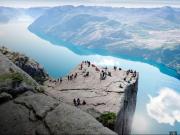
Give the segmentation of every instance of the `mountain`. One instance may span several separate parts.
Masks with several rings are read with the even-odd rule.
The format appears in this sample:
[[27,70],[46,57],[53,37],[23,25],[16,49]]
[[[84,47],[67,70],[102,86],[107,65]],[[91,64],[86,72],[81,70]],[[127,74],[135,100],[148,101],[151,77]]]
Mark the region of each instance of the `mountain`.
[[92,7],[80,6],[76,7],[72,6],[63,6],[50,9],[37,19],[29,26],[29,30],[44,38],[53,42],[53,40],[58,41],[63,41],[71,43],[78,47],[82,47],[92,51],[92,52],[108,54],[120,57],[122,56],[129,57],[133,59],[140,59],[143,61],[150,61],[153,63],[163,64],[175,70],[180,74],[180,10],[177,8],[166,7],[158,8],[122,8],[100,7]]
[[0,7],[0,23],[6,23],[10,21],[10,20],[17,19],[19,17],[24,15],[29,16],[35,19],[37,18],[45,12],[48,8],[44,7],[28,8],[18,8],[4,7]]
[[46,12],[46,10],[50,9],[47,7],[34,7],[30,8],[24,9],[24,13],[32,17],[33,18],[37,18]]
[[9,21],[9,20],[14,18],[18,15],[18,11],[16,9],[12,8],[4,7],[0,7],[0,23],[5,23]]

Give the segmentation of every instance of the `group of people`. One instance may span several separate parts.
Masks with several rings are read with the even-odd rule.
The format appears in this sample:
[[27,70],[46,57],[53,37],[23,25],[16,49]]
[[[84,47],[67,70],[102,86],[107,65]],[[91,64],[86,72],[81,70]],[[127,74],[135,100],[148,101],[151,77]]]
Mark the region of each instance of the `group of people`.
[[[117,66],[114,66],[114,70],[116,71],[117,70]],[[119,68],[119,71],[123,69]]]
[[84,77],[88,77],[89,75],[89,71],[87,71],[85,75],[84,76]]
[[59,83],[62,83],[62,77],[61,77],[57,79],[58,84]]
[[[81,105],[81,102],[79,98],[78,97],[76,101],[75,97],[73,100],[74,105],[77,106]],[[84,101],[83,99],[82,105],[86,105],[85,99]]]
[[81,63],[84,63],[88,65],[89,68],[91,64],[91,62],[89,61],[84,61]]
[[82,62],[79,69],[82,70],[83,66],[84,63],[86,65],[87,64],[89,68],[91,64],[91,62],[89,61],[82,61]]
[[76,79],[78,74],[76,73],[74,74],[68,75],[67,79],[68,77],[68,81],[71,80]]
[[[105,71],[103,70],[101,71],[100,76],[100,80],[105,80],[106,78],[106,76],[110,76],[111,78],[111,72],[106,70],[109,68],[105,67],[105,69],[104,67]],[[118,66],[114,66],[113,68],[115,72],[118,68],[119,70],[119,71],[123,69],[116,67]]]
[[138,72],[131,70],[133,69],[130,69],[126,71],[126,75],[129,75],[131,72],[131,76],[132,75],[130,79],[128,81],[126,77],[124,77],[124,81],[127,81],[129,84],[131,80],[132,82],[132,77],[136,77],[137,73]]
[[61,77],[57,79],[49,79],[49,82],[52,82],[56,84],[57,83],[62,83],[63,79],[62,81],[62,77]]
[[133,77],[136,77],[137,73],[135,70],[133,73]]
[[106,71],[102,70],[100,74],[100,80],[105,80],[107,76],[110,76],[111,78],[111,72],[110,71]]
[[131,70],[133,69],[130,69],[126,71],[127,76],[129,73],[132,73],[132,77],[136,77],[137,73],[138,72]]

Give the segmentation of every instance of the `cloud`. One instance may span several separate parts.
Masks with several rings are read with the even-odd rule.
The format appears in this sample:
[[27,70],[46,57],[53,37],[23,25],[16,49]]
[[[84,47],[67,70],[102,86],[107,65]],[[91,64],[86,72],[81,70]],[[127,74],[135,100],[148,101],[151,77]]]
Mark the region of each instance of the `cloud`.
[[147,109],[148,115],[154,119],[159,123],[165,123],[169,124],[173,126],[177,120],[177,122],[180,122],[180,94],[173,90],[173,89],[168,88],[164,88],[162,89],[161,89],[158,96],[154,97],[149,96],[150,98],[150,102],[146,105]]
[[142,1],[136,0],[30,0],[32,1],[24,0],[0,0],[0,6],[18,7],[26,7],[43,6],[50,6],[67,5],[71,4],[74,5],[83,5],[104,6],[122,7],[156,7],[167,6],[180,7],[180,3],[179,0],[140,0]]
[[[133,133],[138,134],[145,134],[149,133],[150,127],[149,129],[149,124],[148,120],[146,116],[143,115],[145,114],[138,113],[136,112],[133,119],[132,130]],[[140,123],[144,123],[142,124],[141,125],[141,126],[138,124]]]
[[116,59],[107,58],[105,59],[100,58],[95,61],[92,62],[96,65],[103,66],[116,66],[120,64],[117,60],[116,62]]

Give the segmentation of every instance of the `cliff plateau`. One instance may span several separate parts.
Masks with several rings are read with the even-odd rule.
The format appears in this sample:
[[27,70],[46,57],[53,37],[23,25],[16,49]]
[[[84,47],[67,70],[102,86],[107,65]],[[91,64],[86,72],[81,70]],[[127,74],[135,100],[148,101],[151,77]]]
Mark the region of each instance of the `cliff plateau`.
[[[66,77],[60,78],[57,80],[48,78],[43,85],[41,85],[33,79],[32,74],[26,73],[21,66],[16,66],[13,62],[10,51],[6,55],[6,56],[0,53],[0,110],[0,135],[11,134],[15,134],[19,135],[23,134],[40,135],[79,134],[116,134],[116,133],[105,127],[95,119],[104,112],[115,112],[117,115],[117,119],[115,125],[115,131],[119,134],[130,134],[133,115],[135,110],[138,81],[138,72],[135,77],[133,71],[125,71],[121,69],[101,68],[91,63],[83,62],[79,65]],[[74,106],[73,99],[78,98],[85,100],[87,104]],[[21,58],[16,60],[21,63]],[[102,77],[102,69],[104,73]],[[71,77],[73,73],[74,77]]]

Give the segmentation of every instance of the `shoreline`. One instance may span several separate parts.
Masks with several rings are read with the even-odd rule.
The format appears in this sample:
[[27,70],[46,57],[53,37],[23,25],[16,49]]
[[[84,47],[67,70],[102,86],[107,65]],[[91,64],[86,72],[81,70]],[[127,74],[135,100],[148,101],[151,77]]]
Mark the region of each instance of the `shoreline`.
[[[35,35],[51,43],[56,46],[62,46],[67,48],[73,52],[79,55],[96,55],[94,54],[105,56],[111,56],[117,58],[119,58],[132,61],[145,63],[153,66],[157,67],[160,71],[161,72],[172,77],[174,77],[180,80],[180,75],[177,70],[167,66],[167,65],[160,63],[155,62],[151,60],[143,59],[142,59],[139,57],[134,57],[134,59],[131,55],[130,57],[127,55],[122,55],[110,53],[109,54],[106,50],[105,53],[100,50],[94,49],[96,50],[91,49],[87,49],[87,48],[76,45],[74,45],[71,43],[64,41],[57,40],[45,35],[46,34],[35,32],[28,26],[28,30]],[[80,49],[80,53],[78,52]],[[67,44],[69,45],[66,45]]]

